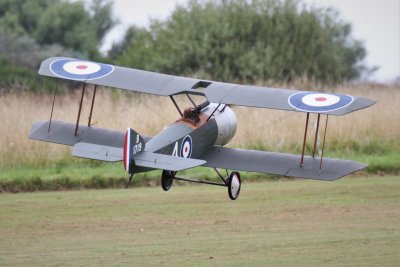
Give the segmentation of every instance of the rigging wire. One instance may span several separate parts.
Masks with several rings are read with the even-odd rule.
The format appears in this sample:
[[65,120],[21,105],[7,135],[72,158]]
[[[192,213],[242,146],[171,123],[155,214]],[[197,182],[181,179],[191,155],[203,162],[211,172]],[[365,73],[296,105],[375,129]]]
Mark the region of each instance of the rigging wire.
[[276,125],[281,122],[298,113],[294,111],[293,111],[288,114],[284,116],[277,118],[276,120],[270,121],[265,124],[258,127],[254,129],[250,132],[242,135],[237,138],[232,142],[230,142],[230,144],[234,144],[237,143],[243,139],[249,137],[249,136],[261,131],[262,130],[269,128]]
[[[159,112],[159,110],[160,109],[154,108],[158,105],[155,105],[152,107],[147,104],[146,101],[140,101],[140,104],[144,106],[146,109],[150,111],[154,114],[159,117],[166,122],[171,122],[171,119],[169,119],[162,113],[164,112]],[[134,114],[137,119],[142,120],[143,118],[138,115],[135,112]],[[155,110],[157,109],[157,111]]]

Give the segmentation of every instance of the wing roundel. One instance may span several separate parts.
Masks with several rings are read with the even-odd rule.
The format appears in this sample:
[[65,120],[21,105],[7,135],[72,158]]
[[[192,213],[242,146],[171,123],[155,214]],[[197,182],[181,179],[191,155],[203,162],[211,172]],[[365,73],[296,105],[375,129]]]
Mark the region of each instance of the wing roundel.
[[97,79],[104,77],[108,75],[114,71],[114,67],[112,65],[92,62],[91,61],[72,59],[64,58],[60,58],[52,62],[49,67],[50,71],[61,78],[75,80],[87,81]]
[[293,93],[289,98],[288,102],[293,108],[299,111],[309,112],[314,113],[324,113],[331,112],[337,110],[342,109],[348,106],[354,101],[354,97],[348,95],[340,94],[333,94],[312,92],[304,91]]

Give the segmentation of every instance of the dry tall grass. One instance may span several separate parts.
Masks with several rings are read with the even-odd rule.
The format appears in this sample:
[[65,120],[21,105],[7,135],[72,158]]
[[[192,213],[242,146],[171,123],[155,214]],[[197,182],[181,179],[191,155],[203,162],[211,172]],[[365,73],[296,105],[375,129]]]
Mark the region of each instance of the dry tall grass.
[[[69,158],[70,149],[66,147],[29,140],[28,135],[31,125],[38,120],[48,120],[50,113],[52,101],[52,96],[48,95],[22,94],[23,95],[10,94],[0,96],[0,114],[1,118],[0,139],[0,166],[13,166],[22,164],[41,165]],[[341,143],[354,143],[364,144],[372,142],[392,142],[399,143],[400,129],[400,87],[363,85],[354,87],[337,88],[332,91],[369,97],[378,101],[376,105],[365,110],[340,117],[330,116],[329,121],[327,139],[330,144]],[[130,92],[101,89],[97,93],[92,122],[98,122],[96,126],[124,131],[127,127],[131,127],[146,135],[154,135],[168,124],[175,121],[179,115],[172,104],[169,98],[140,94],[134,94]],[[238,120],[238,131],[235,137],[231,142],[232,146],[256,146],[261,144],[271,149],[281,151],[289,148],[293,148],[293,144],[301,144],[303,136],[305,117],[305,113],[292,113],[284,111],[239,107],[234,107]],[[78,90],[77,92],[59,95],[56,99],[53,119],[75,122],[77,114],[80,95]],[[89,88],[86,92],[81,118],[81,123],[87,123],[91,98],[93,90]],[[177,97],[181,106],[189,106],[190,102],[184,97]],[[310,126],[314,125],[316,116],[312,115]],[[312,138],[312,126],[308,132],[310,143]],[[274,123],[286,117],[282,122]]]

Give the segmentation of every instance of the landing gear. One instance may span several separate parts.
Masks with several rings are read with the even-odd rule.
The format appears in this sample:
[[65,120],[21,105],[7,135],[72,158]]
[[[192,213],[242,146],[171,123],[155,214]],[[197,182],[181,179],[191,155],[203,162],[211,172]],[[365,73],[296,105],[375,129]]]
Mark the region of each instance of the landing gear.
[[161,184],[162,188],[164,191],[168,191],[171,187],[175,176],[176,174],[176,172],[171,171],[167,170],[163,170],[161,180]]
[[229,177],[228,182],[228,193],[231,200],[235,200],[239,197],[241,186],[241,181],[239,172],[232,172]]
[[169,191],[172,185],[173,180],[177,180],[190,182],[207,184],[212,185],[222,186],[228,188],[228,195],[231,200],[235,200],[239,197],[241,186],[241,181],[239,172],[234,171],[229,176],[226,170],[226,177],[223,177],[217,169],[215,169],[216,172],[223,182],[223,183],[214,182],[188,179],[186,178],[176,177],[176,172],[167,170],[163,170],[161,178],[161,186],[164,191]]

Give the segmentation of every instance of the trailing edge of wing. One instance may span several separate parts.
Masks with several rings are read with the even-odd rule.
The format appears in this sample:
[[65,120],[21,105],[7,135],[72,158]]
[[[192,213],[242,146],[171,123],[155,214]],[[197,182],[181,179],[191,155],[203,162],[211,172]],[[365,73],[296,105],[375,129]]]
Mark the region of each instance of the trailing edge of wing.
[[300,167],[300,161],[301,155],[295,155],[251,150],[226,148],[215,146],[200,157],[208,162],[203,167],[224,168],[234,170],[249,171],[301,178],[321,180],[335,180],[365,168],[367,165],[354,161],[324,158],[323,161],[322,170],[319,169],[320,165],[320,158],[305,157],[303,167]]
[[[74,62],[87,62],[74,59],[58,57],[51,57],[42,62],[38,74],[47,76],[65,79],[83,81],[89,83],[162,96],[174,95],[187,93],[201,95],[205,96],[210,102],[227,104],[294,111],[309,112],[300,105],[289,103],[289,98],[300,91],[284,89],[234,84],[203,80],[170,75],[99,63],[91,62],[98,66],[109,70],[105,74],[100,71],[94,77],[93,74],[77,75],[66,72],[61,68],[54,68],[55,63],[64,60]],[[320,109],[308,111],[312,113],[320,113],[339,116],[371,106],[376,102],[364,97],[352,97],[352,101],[347,105],[343,105],[338,108],[322,110]],[[83,66],[77,65],[77,68]]]
[[123,149],[121,148],[107,146],[95,144],[86,143],[82,142],[79,142],[74,145],[72,153],[73,156],[78,157],[97,160],[112,162],[123,161]]

